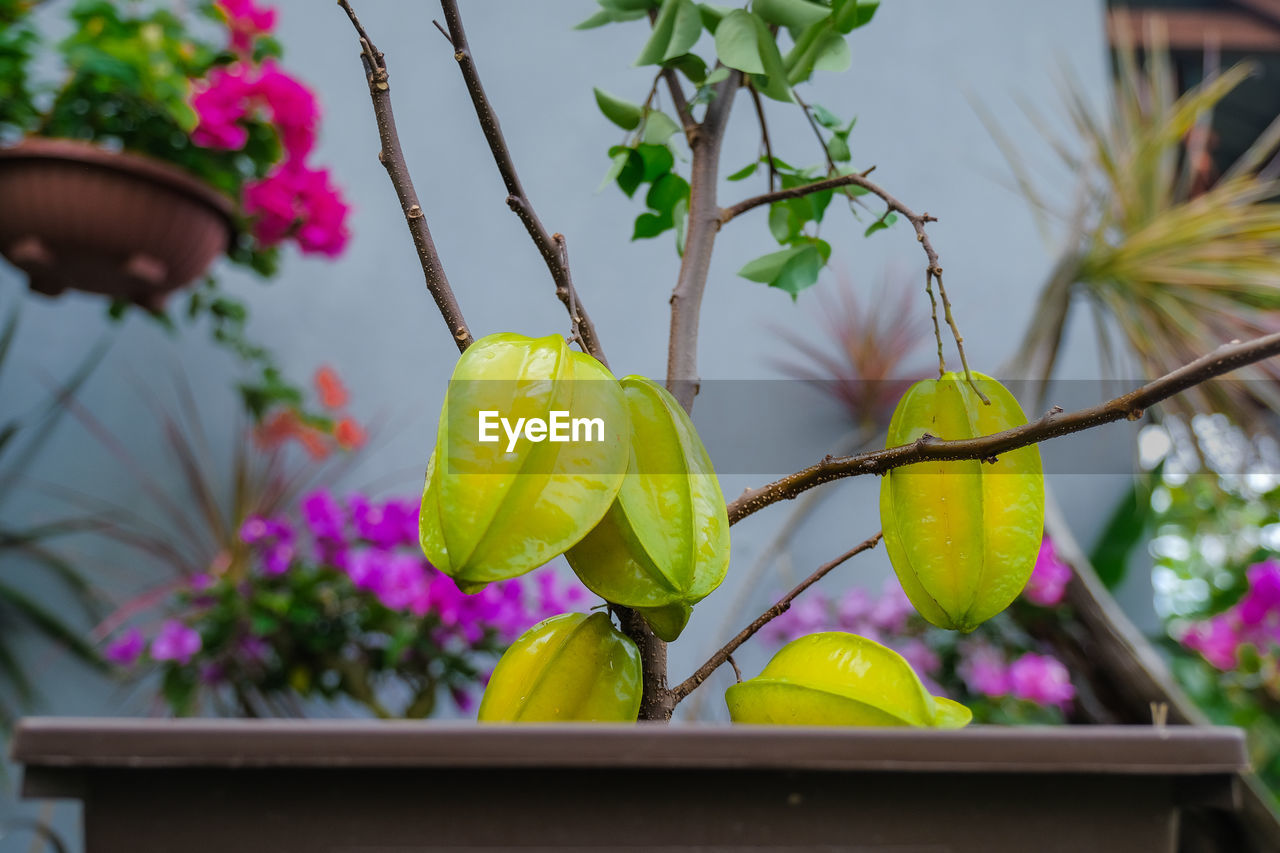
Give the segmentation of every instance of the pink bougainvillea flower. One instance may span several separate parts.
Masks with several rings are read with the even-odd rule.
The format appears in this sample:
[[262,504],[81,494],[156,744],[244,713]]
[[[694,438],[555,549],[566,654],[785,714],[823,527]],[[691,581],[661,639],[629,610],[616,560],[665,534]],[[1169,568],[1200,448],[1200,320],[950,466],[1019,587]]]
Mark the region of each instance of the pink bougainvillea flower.
[[270,7],[258,7],[253,0],[217,0],[216,6],[225,18],[230,34],[231,49],[239,53],[247,53],[252,51],[254,41],[260,36],[269,34],[275,27],[277,13],[275,9]]
[[349,397],[348,393],[339,375],[332,367],[325,365],[317,369],[314,378],[314,384],[323,406],[332,409],[340,409],[347,404]]
[[151,644],[150,655],[155,661],[171,661],[186,665],[201,650],[202,640],[198,632],[177,620],[172,619],[165,622]]
[[889,634],[901,633],[905,628],[910,617],[915,611],[896,577],[890,576],[884,582],[880,598],[876,601],[867,617],[872,627]]
[[1028,652],[1013,662],[1008,668],[1008,680],[1011,693],[1017,698],[1033,702],[1043,706],[1056,706],[1065,710],[1075,697],[1075,690],[1066,667],[1058,660],[1051,656]]
[[1242,624],[1251,628],[1280,625],[1280,561],[1271,559],[1251,566],[1247,572],[1249,587],[1245,595],[1238,604],[1239,619]]
[[268,59],[262,64],[259,75],[255,81],[253,94],[269,112],[287,159],[301,161],[313,149],[320,112],[317,100],[311,90],[279,67],[273,60]]
[[1043,607],[1054,607],[1062,602],[1067,586],[1072,577],[1072,570],[1058,555],[1050,539],[1046,536],[1042,542],[1035,566],[1023,594],[1030,602]]
[[958,674],[972,692],[993,697],[1004,696],[1011,690],[1009,671],[1002,653],[995,647],[985,642],[970,642],[961,647],[961,661],[958,668]]
[[225,150],[239,150],[248,142],[248,130],[241,122],[250,113],[255,85],[247,68],[239,63],[213,68],[207,79],[196,85],[191,100],[192,109],[197,113],[198,123],[192,134],[192,141],[202,147]]
[[130,628],[109,644],[105,651],[106,660],[121,666],[130,666],[138,660],[145,648],[145,637],[138,628]]
[[349,236],[346,226],[348,208],[339,191],[332,184],[328,170],[310,168],[294,162],[287,162],[263,179],[246,185],[243,197],[244,212],[253,220],[254,235],[264,246],[276,245],[291,236],[296,237],[300,248],[305,252],[337,256],[344,250]]
[[1212,665],[1220,670],[1227,671],[1234,669],[1238,662],[1237,653],[1242,641],[1236,626],[1235,614],[1229,611],[1218,615],[1208,620],[1194,624],[1187,629],[1181,638],[1181,642],[1188,648],[1198,652]]

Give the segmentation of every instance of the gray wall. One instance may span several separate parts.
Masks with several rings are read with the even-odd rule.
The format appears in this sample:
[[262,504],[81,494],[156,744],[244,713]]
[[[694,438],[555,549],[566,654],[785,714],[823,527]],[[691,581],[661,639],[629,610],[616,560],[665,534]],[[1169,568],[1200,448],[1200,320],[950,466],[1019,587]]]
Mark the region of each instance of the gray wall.
[[[1106,71],[1101,3],[1096,0],[1058,2],[885,0],[874,25],[853,35],[854,71],[818,75],[809,97],[859,121],[852,137],[855,160],[906,202],[941,218],[931,229],[975,368],[993,371],[1013,353],[1053,256],[1006,180],[1007,171],[969,99],[983,103],[1035,165],[1050,163],[1042,140],[1015,106],[1018,95],[1053,112],[1064,73],[1100,97]],[[358,413],[385,416],[390,422],[348,484],[380,483],[396,492],[415,491],[432,443],[435,417],[456,353],[429,299],[390,185],[375,157],[378,143],[352,32],[337,8],[310,0],[283,0],[280,31],[289,65],[321,92],[326,120],[318,159],[333,165],[355,208],[351,249],[337,263],[289,256],[281,279],[267,286],[226,268],[223,281],[253,304],[253,333],[276,348],[295,375],[306,377],[320,362],[335,365],[350,383]],[[548,227],[567,234],[576,277],[618,373],[663,374],[668,295],[678,264],[669,235],[653,241],[626,242],[638,205],[611,188],[595,192],[620,133],[595,111],[590,86],[642,100],[651,72],[629,67],[644,35],[634,24],[581,33],[569,29],[594,8],[588,1],[548,3],[489,0],[464,5],[473,49],[531,197]],[[540,259],[511,213],[448,47],[431,26],[432,3],[358,3],[369,30],[388,57],[400,129],[431,227],[473,331],[564,332],[565,320]],[[25,296],[19,275],[0,267],[2,299],[26,301],[18,347],[0,386],[5,413],[27,408],[104,333],[114,344],[83,395],[85,405],[163,480],[176,480],[159,453],[160,437],[137,388],[166,399],[176,373],[198,390],[209,431],[224,445],[237,435],[230,362],[196,331],[172,337],[140,317],[112,327],[97,300],[70,295],[55,302]],[[771,246],[762,213],[734,223],[720,234],[705,303],[700,365],[703,378],[777,378],[773,362],[785,349],[770,329],[811,330],[816,305],[735,277],[736,269]],[[833,210],[826,234],[835,247],[834,261],[869,295],[888,275],[917,287],[924,257],[903,224],[868,241],[842,211]],[[31,473],[39,482],[66,483],[129,506],[145,501],[135,480],[75,423],[66,423]],[[873,481],[842,484],[803,530],[791,556],[798,575],[877,529]],[[48,713],[146,712],[138,696],[80,676],[56,656],[37,648]],[[1126,481],[1122,475],[1054,476],[1052,485],[1081,539],[1088,544]],[[724,613],[735,592],[734,573],[706,603],[670,656],[673,675],[681,678],[716,642],[722,627],[750,616]],[[798,112],[770,103],[775,151],[793,162],[817,161],[814,143]],[[790,510],[777,506],[734,529],[734,565],[744,571]],[[754,158],[758,142],[746,97],[737,104],[724,154],[726,172]],[[115,592],[146,582],[126,555],[96,547],[82,555]],[[1082,380],[1099,375],[1090,334],[1073,328],[1061,375]],[[1070,454],[1114,454],[1114,471],[1128,470],[1129,434],[1115,426],[1105,442],[1075,445]],[[878,585],[889,564],[875,552],[831,580]],[[814,459],[841,433],[837,410],[816,405],[812,415],[829,437],[813,446]],[[53,502],[33,491],[5,513],[36,519],[53,511]],[[1041,170],[1058,198],[1070,198],[1070,175]],[[751,593],[759,606],[786,581],[775,576]],[[761,478],[725,476],[724,491],[731,496]],[[750,182],[722,186],[722,200],[760,189]],[[747,669],[760,666],[761,650],[740,660]]]

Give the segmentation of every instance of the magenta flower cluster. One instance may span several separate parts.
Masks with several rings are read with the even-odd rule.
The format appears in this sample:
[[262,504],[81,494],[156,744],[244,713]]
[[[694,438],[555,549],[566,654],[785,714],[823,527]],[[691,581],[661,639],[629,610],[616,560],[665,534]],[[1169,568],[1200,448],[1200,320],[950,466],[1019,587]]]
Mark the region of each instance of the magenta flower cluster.
[[[259,570],[271,576],[286,571],[298,560],[332,567],[345,573],[357,589],[370,594],[386,608],[419,617],[432,616],[439,622],[442,646],[452,641],[472,646],[491,634],[505,645],[533,624],[551,616],[587,606],[587,591],[575,581],[565,583],[556,572],[544,568],[535,574],[490,585],[476,595],[461,594],[453,580],[427,562],[418,545],[418,501],[407,499],[372,500],[357,493],[340,500],[325,490],[308,495],[301,503],[301,531],[284,518],[249,517],[241,527],[241,539],[253,547]],[[309,551],[300,548],[301,533],[310,543]]]
[[163,622],[153,638],[149,642],[141,630],[135,627],[127,629],[107,645],[104,654],[107,660],[120,666],[131,666],[146,654],[154,661],[187,664],[202,649],[202,639],[198,632],[177,619],[168,619]]
[[242,208],[253,224],[254,237],[264,246],[273,246],[291,238],[306,252],[337,256],[344,250],[349,236],[346,224],[348,207],[327,169],[313,167],[306,163],[315,145],[320,110],[313,92],[269,59],[257,64],[252,57],[255,40],[270,33],[275,24],[275,10],[257,7],[252,0],[218,0],[217,5],[229,25],[231,48],[239,58],[235,63],[214,69],[193,94],[191,102],[199,120],[191,139],[202,147],[232,151],[242,150],[250,141],[249,123],[265,116],[278,136],[284,158],[263,178],[249,183],[243,188]]
[[1044,536],[1032,574],[1022,594],[1029,601],[1041,607],[1055,607],[1063,600],[1067,586],[1072,577],[1072,570],[1058,555],[1052,541]]
[[1280,560],[1272,558],[1249,567],[1246,574],[1248,587],[1243,597],[1231,608],[1206,620],[1192,624],[1181,636],[1182,645],[1199,653],[1218,670],[1231,671],[1239,667],[1241,647],[1250,646],[1261,656],[1280,650]]
[[1012,697],[1046,707],[1055,706],[1067,711],[1075,695],[1075,689],[1065,665],[1050,655],[1027,651],[1009,662],[1002,650],[983,640],[964,643],[960,649],[960,661],[957,672],[970,692],[992,698]]

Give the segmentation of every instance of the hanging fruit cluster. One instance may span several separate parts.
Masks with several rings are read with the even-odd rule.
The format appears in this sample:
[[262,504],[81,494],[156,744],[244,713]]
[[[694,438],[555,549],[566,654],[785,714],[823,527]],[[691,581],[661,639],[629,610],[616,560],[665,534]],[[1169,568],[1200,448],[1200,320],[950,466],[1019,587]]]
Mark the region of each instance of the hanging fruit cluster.
[[[495,334],[477,341],[462,355],[454,371],[428,467],[420,517],[421,544],[429,560],[467,592],[529,572],[562,553],[584,585],[610,603],[635,609],[662,640],[675,640],[685,628],[695,605],[723,582],[729,562],[729,523],[723,496],[708,454],[686,412],[661,385],[639,376],[617,379],[594,357],[570,350],[563,338]],[[902,467],[883,478],[881,511],[888,554],[907,594],[922,616],[937,625],[967,632],[1008,605],[1026,583],[1039,546],[1044,504],[1039,453],[1033,447],[1007,453],[995,462],[931,462]],[[956,728],[969,722],[969,710],[943,697],[931,696],[906,661],[884,646],[853,634],[830,633],[805,636],[783,648],[758,677],[731,687],[725,696],[734,722],[821,725],[899,725]],[[515,641],[493,672],[479,712],[479,720],[496,722],[635,721],[644,687],[640,652],[604,612],[563,614],[538,624]],[[889,445],[906,444],[927,433],[942,438],[972,438],[1026,422],[1012,394],[989,377],[948,375],[912,386],[899,405],[889,430]],[[555,437],[556,414],[575,424],[572,439]],[[501,421],[503,434],[485,435],[485,419]]]

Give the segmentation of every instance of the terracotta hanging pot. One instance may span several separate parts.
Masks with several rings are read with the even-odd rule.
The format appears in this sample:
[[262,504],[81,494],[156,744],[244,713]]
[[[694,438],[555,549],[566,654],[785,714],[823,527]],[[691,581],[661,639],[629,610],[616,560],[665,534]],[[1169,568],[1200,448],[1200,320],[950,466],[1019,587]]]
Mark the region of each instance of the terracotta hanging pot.
[[29,138],[16,146],[0,149],[0,254],[28,274],[32,290],[54,296],[68,289],[103,293],[157,311],[169,293],[197,279],[227,247],[232,233],[232,200],[179,168],[146,157],[103,149],[92,144],[72,140]]

